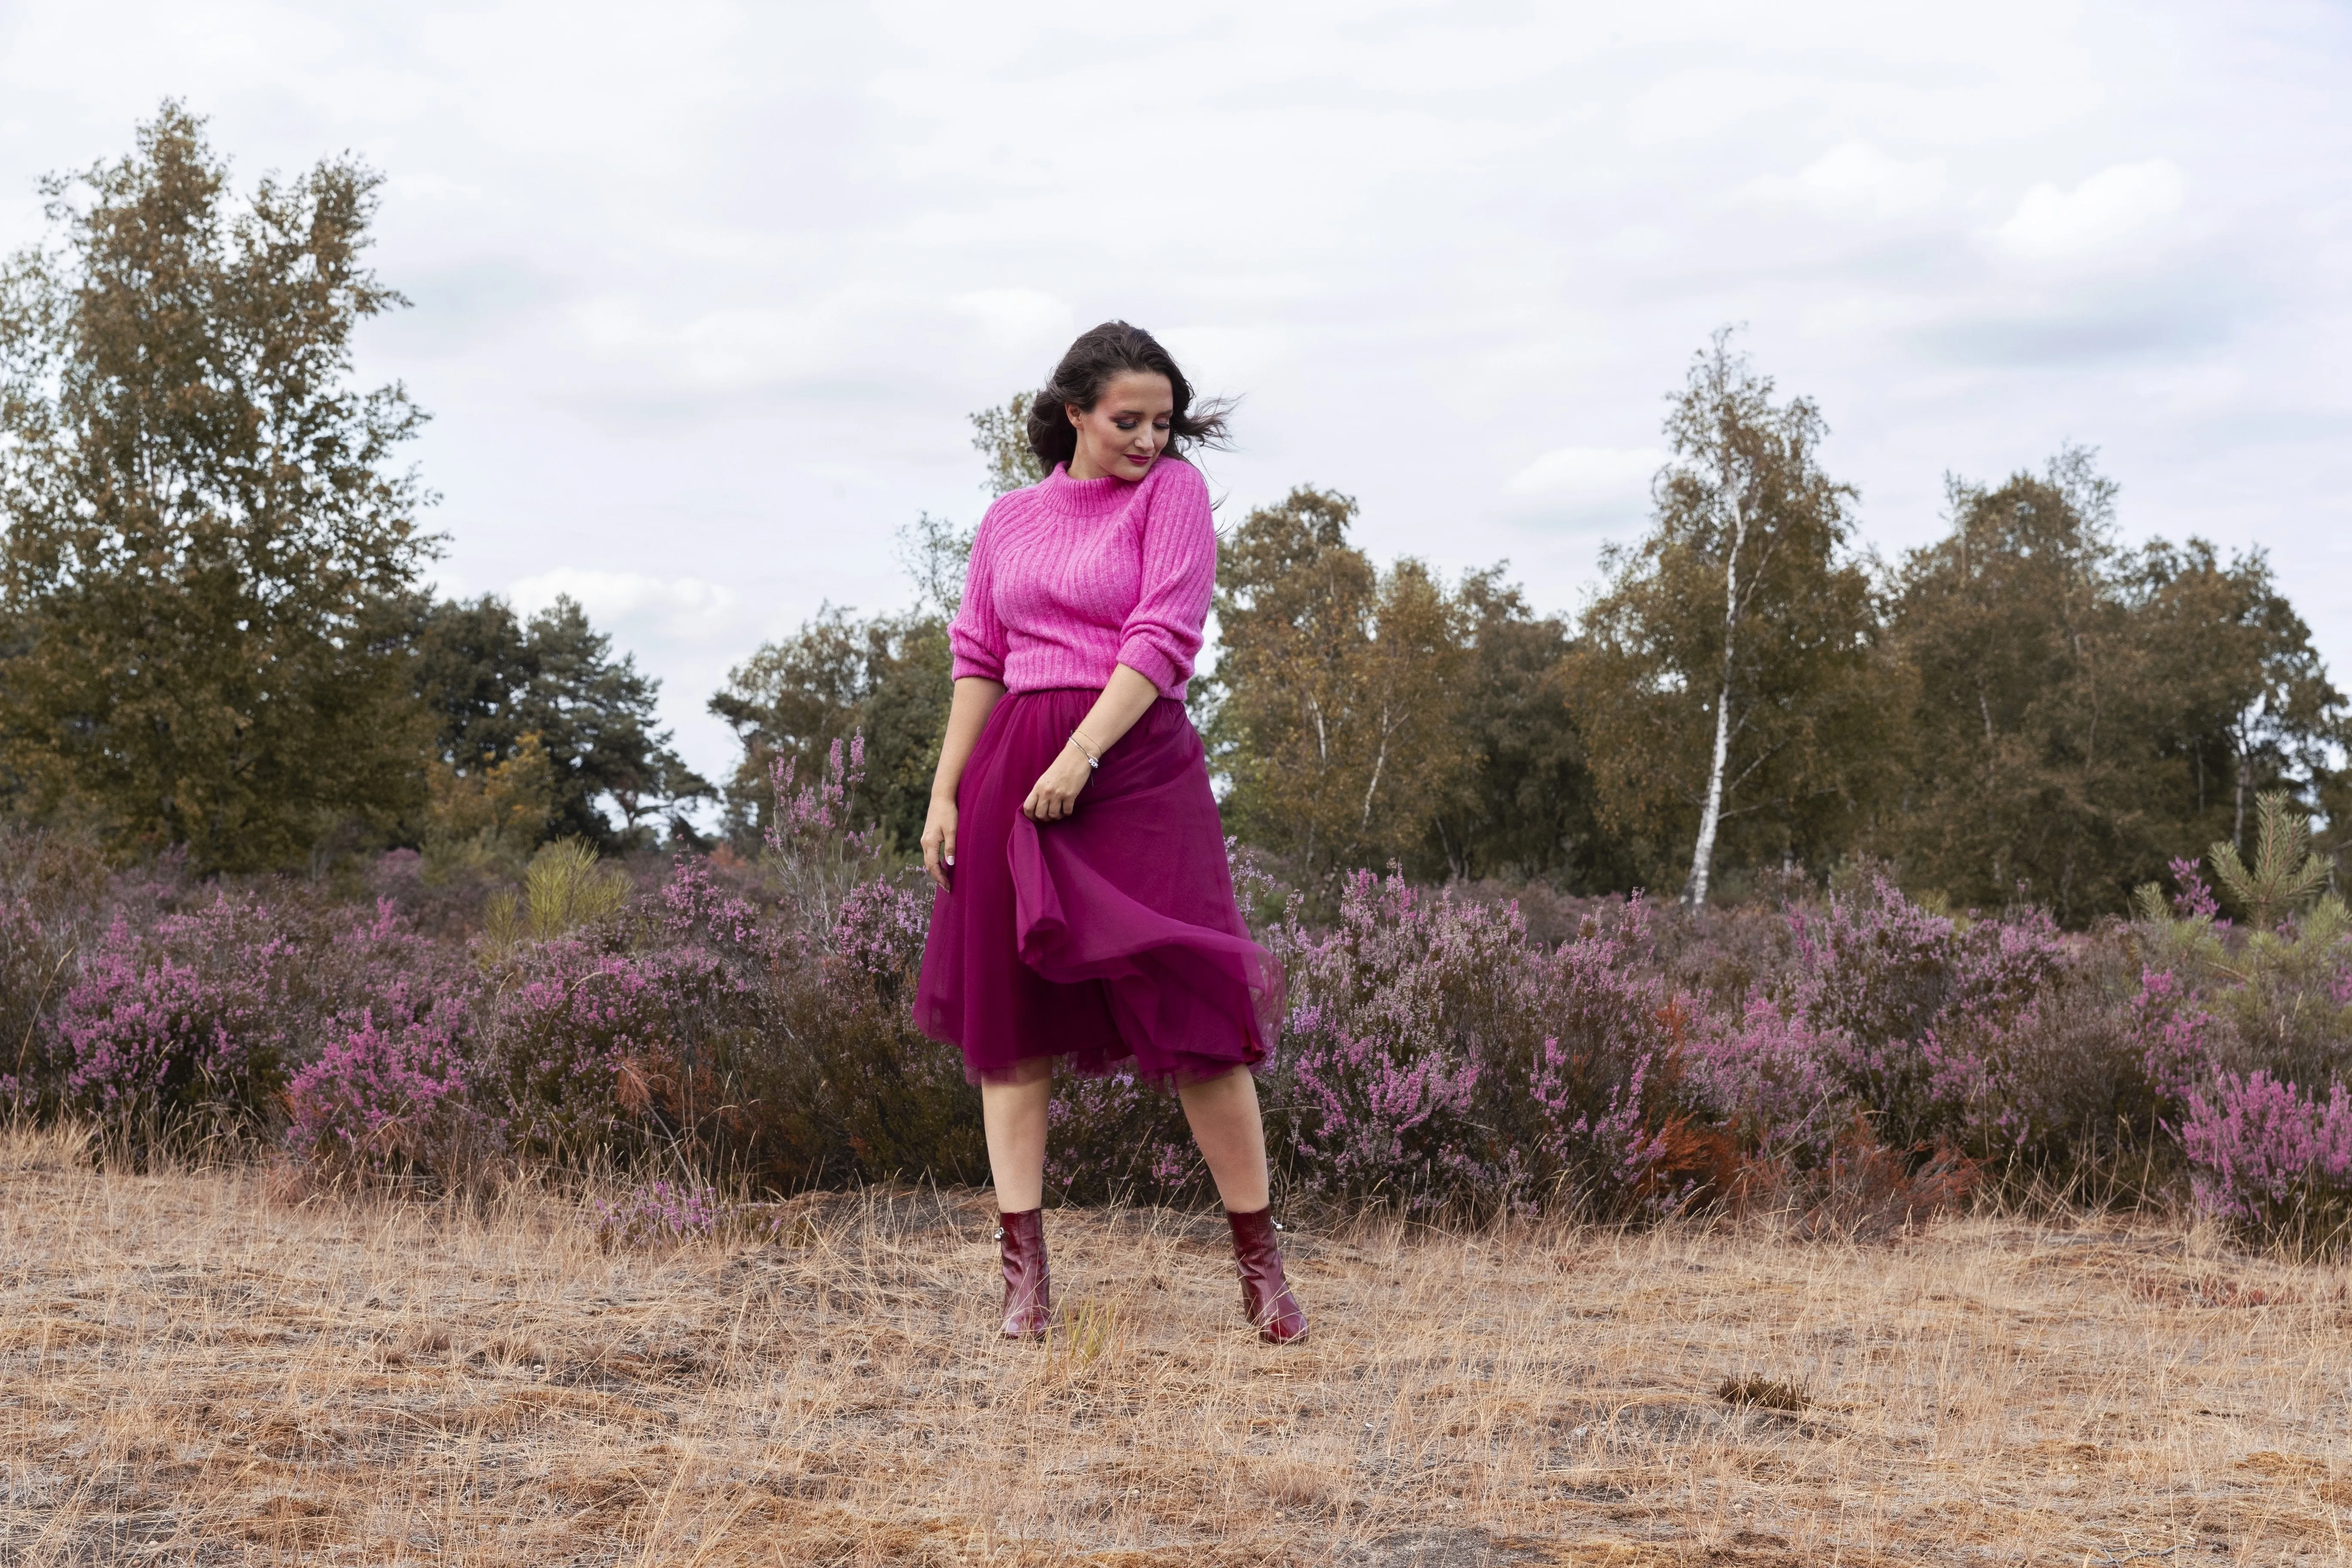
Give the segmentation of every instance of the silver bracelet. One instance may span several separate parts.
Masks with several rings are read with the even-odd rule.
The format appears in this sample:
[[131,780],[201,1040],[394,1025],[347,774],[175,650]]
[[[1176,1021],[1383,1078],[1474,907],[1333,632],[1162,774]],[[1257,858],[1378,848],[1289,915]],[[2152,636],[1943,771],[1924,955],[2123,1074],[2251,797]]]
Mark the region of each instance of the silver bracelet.
[[1087,759],[1090,770],[1099,769],[1099,755],[1088,747],[1079,731],[1074,730],[1070,734],[1068,743],[1076,746]]

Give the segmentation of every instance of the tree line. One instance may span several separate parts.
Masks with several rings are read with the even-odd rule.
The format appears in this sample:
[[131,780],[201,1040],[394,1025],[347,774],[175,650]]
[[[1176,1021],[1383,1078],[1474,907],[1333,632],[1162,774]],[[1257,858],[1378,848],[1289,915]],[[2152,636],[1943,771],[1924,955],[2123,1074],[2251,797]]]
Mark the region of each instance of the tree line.
[[[1351,867],[1397,864],[1415,878],[1547,881],[1571,893],[1654,888],[1696,902],[1868,859],[1958,906],[2041,902],[2074,924],[2114,911],[2172,857],[2244,837],[2255,796],[2284,789],[2342,835],[2352,817],[2346,705],[2263,554],[2120,538],[2115,487],[2079,447],[1996,482],[1949,481],[1945,535],[1888,562],[1859,541],[1856,491],[1823,469],[1822,410],[1780,390],[1719,334],[1671,399],[1647,531],[1604,556],[1605,580],[1577,616],[1539,611],[1500,564],[1451,577],[1415,556],[1380,563],[1355,541],[1356,501],[1308,484],[1223,526],[1212,652],[1192,694],[1232,830],[1310,888]],[[581,837],[609,849],[693,842],[707,802],[728,835],[754,841],[780,762],[812,768],[835,739],[866,737],[866,813],[902,847],[916,841],[940,736],[968,531],[926,516],[901,532],[913,603],[880,616],[831,606],[740,665],[709,703],[742,743],[734,774],[712,784],[684,765],[656,720],[656,687],[567,600],[527,617],[499,599],[437,600],[420,586],[442,542],[420,521],[432,498],[397,456],[425,418],[400,385],[354,387],[351,337],[362,321],[406,304],[364,262],[380,176],[349,157],[235,195],[196,116],[167,103],[124,158],[45,183],[53,240],[11,259],[0,289],[0,810],[81,827],[126,854],[180,847],[205,869],[262,869],[403,843],[442,863],[505,866],[548,838]],[[974,416],[974,441],[998,493],[1039,479],[1016,399]]]
[[583,836],[611,848],[654,841],[656,825],[711,792],[674,753],[656,719],[656,687],[567,600],[526,618],[499,599],[437,603],[418,586],[441,542],[418,521],[430,497],[395,455],[425,419],[400,385],[353,387],[352,336],[361,322],[407,303],[364,264],[380,177],[354,159],[327,160],[296,179],[266,178],[237,201],[196,117],[168,102],[123,159],[43,183],[54,242],[13,257],[0,277],[0,803],[16,817],[78,826],[126,854],[181,847],[204,869],[276,868],[346,847],[415,843],[455,859],[509,859],[549,837]]
[[[1696,356],[1664,424],[1670,458],[1654,480],[1648,531],[1604,554],[1605,581],[1578,617],[1538,612],[1501,563],[1452,579],[1411,555],[1382,565],[1351,539],[1357,502],[1311,484],[1247,513],[1222,539],[1212,664],[1192,698],[1221,781],[1227,827],[1309,887],[1353,867],[1397,864],[1415,878],[1548,881],[1572,893],[1656,889],[1691,900],[1865,861],[1890,865],[1912,889],[1967,908],[2040,903],[2073,924],[2126,910],[2131,890],[2217,840],[2242,846],[2257,795],[2281,790],[2323,815],[2338,840],[2352,819],[2347,707],[2263,552],[2118,538],[2116,487],[2080,447],[1994,483],[1948,479],[1946,534],[1888,563],[1858,542],[1855,490],[1822,468],[1823,415],[1809,398],[1784,395],[1720,334]],[[754,825],[771,758],[814,755],[855,728],[867,734],[878,819],[907,843],[919,828],[947,674],[945,630],[966,537],[928,518],[908,535],[920,600],[909,612],[862,620],[834,608],[740,666],[711,705],[742,737],[745,762],[728,795],[740,824]],[[975,440],[999,492],[1040,477],[1017,438],[1019,399],[975,416]]]
[[1575,622],[1531,614],[1498,566],[1448,584],[1410,557],[1381,570],[1346,538],[1353,504],[1311,488],[1248,515],[1234,532],[1218,599],[1223,655],[1203,708],[1233,783],[1228,820],[1303,866],[1398,862],[1420,875],[1550,879],[1574,890],[1672,889],[1698,903],[1714,889],[1866,858],[1893,864],[1907,885],[1966,907],[2039,902],[2071,924],[2126,910],[2131,889],[2216,840],[2243,845],[2256,795],[2283,789],[2325,815],[2340,838],[2351,807],[2347,706],[2261,551],[2225,555],[2204,540],[2126,545],[2117,536],[2115,487],[2078,447],[1994,484],[1949,479],[1944,537],[1886,563],[1857,543],[1854,492],[1821,466],[1824,418],[1810,399],[1783,395],[1718,333],[1671,402],[1647,532],[1604,555],[1606,581]]

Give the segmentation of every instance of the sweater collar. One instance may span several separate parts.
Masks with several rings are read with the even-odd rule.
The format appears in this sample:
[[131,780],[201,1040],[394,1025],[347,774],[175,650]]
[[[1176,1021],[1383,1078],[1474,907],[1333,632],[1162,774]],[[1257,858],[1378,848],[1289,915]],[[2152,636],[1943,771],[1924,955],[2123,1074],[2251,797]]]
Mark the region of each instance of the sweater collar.
[[1069,479],[1066,464],[1057,464],[1040,487],[1042,499],[1054,510],[1069,516],[1099,517],[1118,510],[1131,492],[1158,470],[1159,461],[1140,479],[1130,481],[1109,475],[1084,481]]

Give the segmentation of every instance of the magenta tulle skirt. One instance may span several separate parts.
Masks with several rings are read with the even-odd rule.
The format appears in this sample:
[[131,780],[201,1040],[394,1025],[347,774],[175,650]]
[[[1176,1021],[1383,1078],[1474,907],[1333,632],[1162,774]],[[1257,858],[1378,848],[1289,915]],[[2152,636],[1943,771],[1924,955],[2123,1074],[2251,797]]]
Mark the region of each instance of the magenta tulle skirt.
[[1063,1057],[1076,1071],[1098,1077],[1121,1068],[1162,1083],[1197,1081],[1264,1060],[1283,1005],[1280,967],[1250,936],[1237,908],[1202,745],[1181,701],[1162,698],[1106,753],[1069,818],[1040,826],[1021,815],[1020,805],[1100,694],[1089,689],[1058,689],[1006,695],[993,710],[959,784],[957,862],[935,903],[913,1011],[923,1033],[962,1049],[968,1079],[1002,1078],[1026,1058]]

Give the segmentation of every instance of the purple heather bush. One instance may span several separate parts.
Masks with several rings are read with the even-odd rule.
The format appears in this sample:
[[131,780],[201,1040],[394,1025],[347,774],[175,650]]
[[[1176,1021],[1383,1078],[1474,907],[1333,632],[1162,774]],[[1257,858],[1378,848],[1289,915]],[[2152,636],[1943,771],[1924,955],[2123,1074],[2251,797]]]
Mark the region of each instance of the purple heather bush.
[[0,1119],[55,1110],[59,1068],[55,1058],[54,1018],[58,1004],[76,978],[71,972],[79,943],[71,923],[13,889],[0,889]]
[[887,860],[876,832],[855,828],[855,792],[862,778],[862,741],[833,746],[814,784],[799,784],[791,761],[773,770],[775,802],[762,857],[751,865],[726,856],[680,858],[639,928],[637,949],[662,948],[674,975],[698,963],[709,967],[671,1011],[679,1050],[671,1071],[647,1083],[653,1119],[640,1130],[782,1188],[918,1173],[957,1182],[985,1173],[975,1091],[964,1080],[960,1055],[919,1036],[906,1005],[928,923],[930,896],[919,876]]
[[1308,1003],[1293,1010],[1285,1026],[1281,1068],[1298,1177],[1308,1192],[1355,1196],[1392,1195],[1411,1208],[1440,1202],[1460,1185],[1475,1185],[1486,1173],[1480,1168],[1468,1120],[1475,1102],[1479,1068],[1433,1039],[1377,1035],[1356,1037],[1330,1020],[1322,1005]]
[[2352,1216],[2352,1114],[2345,1100],[2352,1068],[2352,919],[2340,900],[2327,896],[2270,931],[2230,927],[2194,905],[2185,918],[2163,919],[2144,898],[2138,939],[2146,969],[2134,1011],[2150,1076],[2160,1084],[2199,1203],[2237,1227],[2307,1243],[2341,1244]]
[[194,1114],[215,1129],[231,1124],[257,1127],[280,1113],[279,1091],[371,1014],[386,1029],[430,1013],[454,1016],[471,1007],[470,968],[463,947],[421,935],[388,900],[363,910],[314,899],[306,889],[215,890],[208,900],[181,896],[151,877],[134,881],[100,933],[86,944],[58,1003],[50,1043],[63,1100],[109,1119],[169,1122]]
[[524,946],[501,965],[481,1024],[483,1068],[519,1153],[571,1159],[688,1131],[720,1096],[713,1071],[725,1037],[751,1024],[757,1015],[756,984],[723,953],[684,942],[633,952],[610,950],[594,938],[570,935]]
[[168,915],[142,931],[118,913],[65,996],[57,1026],[67,1063],[65,1089],[72,1102],[111,1121],[171,1121],[195,1114],[215,1123],[257,1122],[283,1080],[290,1022],[286,1005],[291,946],[277,930],[269,910],[225,893],[193,913]]
[[1696,1096],[1718,1122],[1734,1130],[1745,1145],[1768,1155],[1787,1155],[1810,1167],[1822,1163],[1852,1121],[1850,1103],[1830,1066],[1835,1047],[1807,1019],[1757,994],[1738,1016],[1715,1022],[1686,1047],[1683,1064]]
[[2139,988],[2129,1003],[2130,1024],[2142,1053],[2142,1068],[2168,1121],[2177,1124],[2195,1089],[2214,1080],[2232,1055],[2229,1026],[2208,1008],[2201,992],[2171,969],[2143,965]]
[[1822,1059],[1853,1107],[1868,1116],[1888,1142],[1901,1145],[1952,1134],[1967,1127],[1990,1132],[1983,1099],[1989,1085],[2013,1076],[1998,1058],[2033,1004],[2059,984],[2071,959],[2068,940],[2038,910],[1996,919],[1957,919],[1923,909],[1882,876],[1861,897],[1832,897],[1823,909],[1790,910],[1793,963],[1785,984],[1787,1003],[1817,1034]]
[[460,947],[424,936],[390,898],[378,898],[373,912],[332,926],[300,963],[324,1015],[316,1049],[293,1074],[286,1096],[289,1148],[334,1174],[466,1181],[486,1171],[503,1151],[506,1126],[484,1088],[476,1027],[482,1012],[482,977]]
[[903,872],[894,878],[879,878],[856,885],[841,899],[830,935],[831,951],[842,963],[882,984],[890,995],[911,994],[912,979],[919,968],[932,902],[931,886],[917,872]]
[[1286,967],[1290,1009],[1266,1085],[1278,1140],[1286,1144],[1295,1179],[1304,1191],[1336,1197],[1385,1196],[1412,1207],[1433,1205],[1499,1176],[1492,1136],[1473,1119],[1479,1081],[1500,1033],[1528,1022],[1518,1001],[1526,984],[1528,952],[1515,912],[1413,888],[1394,872],[1384,879],[1361,871],[1343,884],[1335,922],[1320,931],[1306,926],[1295,900],[1267,938]]
[[1299,1190],[1335,1198],[1381,1198],[1409,1207],[1526,1208],[1564,1202],[1599,1215],[1628,1214],[1688,1196],[1695,1184],[1675,1169],[1675,1130],[1690,1121],[1681,1063],[1694,1012],[1658,971],[1651,910],[1638,899],[1611,906],[1555,949],[1530,941],[1517,906],[1472,901],[1360,872],[1343,886],[1336,921],[1322,931],[1307,927],[1294,900],[1269,943],[1286,964],[1292,1008],[1265,1084],[1274,1124]]
[[2072,973],[2007,1015],[1961,1013],[1922,1042],[1931,1121],[1926,1130],[1971,1157],[2050,1173],[2095,1163],[2121,1149],[2145,1147],[2158,1131],[2165,1102],[2148,1067],[2150,1058],[2130,1013],[2089,980]]
[[1566,1200],[1604,1216],[1669,1206],[1695,1195],[1693,1173],[1678,1170],[1672,1132],[1706,1110],[1684,1072],[1699,1005],[1660,972],[1655,910],[1637,895],[1582,924],[1577,936],[1550,952],[1530,950],[1517,999],[1524,1024],[1506,1017],[1487,1036],[1485,1052],[1490,1092],[1478,1113],[1502,1134],[1498,1161],[1514,1171],[1514,1202]]
[[2304,1234],[2307,1239],[2335,1240],[2352,1215],[2352,1094],[2341,1081],[2330,1086],[2324,1100],[2258,1069],[2244,1077],[2224,1072],[2211,1086],[2192,1092],[2181,1138],[2193,1168],[2197,1197],[2209,1210],[2266,1234]]
[[1174,1093],[1139,1081],[1131,1072],[1116,1072],[1098,1078],[1066,1076],[1055,1084],[1048,1107],[1047,1185],[1062,1202],[1091,1202],[1115,1198],[1131,1201],[1178,1203],[1202,1199],[1210,1192],[1204,1169]]
[[2182,921],[2217,921],[2220,914],[2218,898],[2202,874],[2201,862],[2192,858],[2175,858],[2168,862],[2168,869],[2177,886],[2169,902],[2175,917]]
[[657,893],[657,907],[649,922],[658,941],[672,945],[699,945],[730,955],[757,970],[765,966],[769,952],[769,933],[773,922],[748,889],[738,885],[740,861],[679,855]]
[[[1587,1080],[1588,1060],[1562,1048],[1557,1037],[1547,1037],[1529,1085],[1528,1098],[1540,1114],[1545,1128],[1524,1151],[1513,1148],[1506,1154],[1515,1167],[1528,1164],[1555,1174],[1555,1191],[1581,1177],[1570,1192],[1584,1210],[1605,1215],[1648,1211],[1664,1215],[1684,1206],[1694,1194],[1697,1182],[1688,1176],[1677,1183],[1669,1165],[1674,1142],[1643,1101],[1654,1058],[1646,1052],[1635,1057],[1624,1081],[1605,1089],[1605,1103],[1595,1109],[1580,1108]],[[1508,1195],[1523,1206],[1527,1183],[1515,1183]]]
[[769,853],[766,859],[780,889],[776,911],[792,917],[792,932],[814,948],[827,947],[846,900],[882,868],[881,833],[878,828],[854,829],[854,797],[865,777],[863,734],[833,742],[816,781],[804,784],[797,783],[797,758],[779,758],[770,771],[774,805],[764,836]]
[[[1235,881],[1262,939],[1286,965],[1289,1007],[1259,1081],[1279,1184],[1295,1197],[1468,1214],[1559,1209],[1631,1218],[1812,1184],[1871,1212],[1909,1213],[1902,1184],[1927,1170],[1950,1193],[1977,1163],[1998,1180],[2070,1176],[2128,1152],[2147,1182],[2178,1179],[2233,1223],[2273,1228],[2346,1203],[2352,1074],[2352,920],[2326,900],[2266,932],[2227,926],[2193,862],[2132,923],[2067,936],[2035,911],[1955,916],[1920,906],[1883,876],[1825,898],[1803,890],[1696,916],[1643,900],[1537,899],[1535,921],[1498,889],[1433,889],[1364,872],[1345,880],[1327,921],[1236,848]],[[0,839],[1,1098],[16,1108],[272,1131],[302,1158],[341,1176],[458,1184],[520,1161],[651,1161],[688,1176],[641,1191],[602,1221],[615,1245],[707,1235],[726,1208],[702,1182],[720,1175],[778,1190],[898,1177],[985,1181],[977,1100],[957,1053],[918,1034],[908,1011],[932,895],[855,822],[863,750],[854,740],[826,755],[813,784],[783,767],[762,855],[689,855],[640,868],[625,907],[563,934],[477,940],[482,911],[430,887],[415,855],[396,850],[344,884],[372,896],[359,906],[307,883],[198,884],[170,860],[111,877],[91,869],[68,900],[30,894],[24,841]],[[1061,1201],[1208,1202],[1213,1194],[1174,1095],[1118,1074],[1058,1083],[1050,1102],[1049,1184]]]
[[370,1005],[293,1079],[288,1089],[289,1147],[330,1173],[368,1177],[405,1176],[461,1184],[486,1172],[504,1151],[505,1129],[477,1095],[477,1058],[471,1047],[469,1010],[459,996],[436,995],[417,1008],[395,987],[388,995],[384,1017]]

